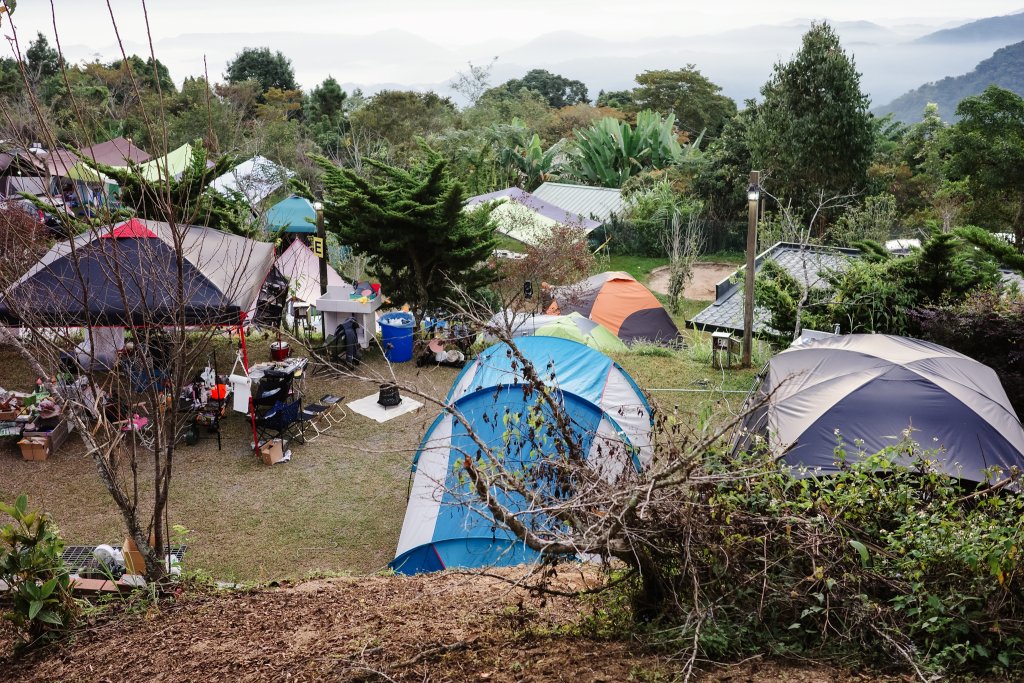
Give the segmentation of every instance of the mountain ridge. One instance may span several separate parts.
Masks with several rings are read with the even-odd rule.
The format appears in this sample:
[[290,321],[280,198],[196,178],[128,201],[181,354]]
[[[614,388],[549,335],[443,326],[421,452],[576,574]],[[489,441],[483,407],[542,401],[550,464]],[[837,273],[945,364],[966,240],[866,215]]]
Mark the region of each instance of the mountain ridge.
[[1024,40],[996,50],[991,57],[981,61],[972,71],[958,76],[950,76],[937,81],[927,83],[900,96],[888,104],[874,110],[876,114],[892,113],[896,119],[909,123],[919,121],[925,106],[931,102],[938,104],[940,117],[948,121],[956,120],[955,110],[962,98],[979,94],[993,84],[1024,96]]

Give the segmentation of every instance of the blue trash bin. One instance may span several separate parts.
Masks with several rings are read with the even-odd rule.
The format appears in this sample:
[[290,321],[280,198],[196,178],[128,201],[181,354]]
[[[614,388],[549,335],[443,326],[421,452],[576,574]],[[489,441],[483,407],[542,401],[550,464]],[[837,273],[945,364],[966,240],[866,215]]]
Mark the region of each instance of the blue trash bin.
[[396,312],[383,315],[379,321],[381,330],[382,342],[386,357],[389,362],[397,363],[411,361],[413,354],[414,317],[411,313],[403,312]]

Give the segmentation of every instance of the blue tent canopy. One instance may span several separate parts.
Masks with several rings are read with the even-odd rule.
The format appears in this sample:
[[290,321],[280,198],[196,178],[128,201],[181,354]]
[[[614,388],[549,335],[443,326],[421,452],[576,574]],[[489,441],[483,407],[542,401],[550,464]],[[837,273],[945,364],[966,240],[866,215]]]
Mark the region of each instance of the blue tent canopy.
[[266,217],[267,229],[272,232],[278,232],[282,230],[289,233],[316,233],[316,213],[312,205],[307,199],[295,195],[291,196],[277,203],[268,210]]
[[[560,437],[535,427],[552,419],[550,406],[526,382],[509,346],[501,343],[483,352],[456,380],[447,399],[460,420],[447,411],[438,416],[425,435],[413,462],[414,478],[398,549],[390,567],[401,573],[412,574],[456,567],[508,566],[536,561],[539,555],[497,522],[470,486],[461,464],[467,457],[475,459],[479,470],[499,464],[511,473],[523,472],[523,481],[543,494],[545,466],[567,450]],[[649,462],[651,421],[649,404],[626,373],[600,352],[572,341],[550,337],[530,337],[517,340],[517,348],[534,366],[571,420],[572,442],[580,445],[588,463],[609,482]],[[557,522],[530,512],[522,496],[495,489],[492,494],[506,509],[516,512],[541,534]],[[466,423],[488,448],[482,449],[470,435]]]
[[[507,529],[495,523],[486,507],[477,499],[457,464],[466,457],[474,458],[481,469],[489,467],[489,456],[481,451],[463,423],[446,414],[437,420],[422,442],[408,513],[400,542],[411,546],[392,561],[391,566],[400,573],[411,574],[456,567],[508,566],[535,561],[539,556]],[[506,385],[497,390],[493,387],[474,392],[457,400],[456,407],[482,441],[498,456],[503,467],[512,473],[523,472],[525,480],[538,489],[553,485],[538,471],[549,458],[556,457],[555,437],[539,439],[530,423],[533,409],[550,414],[550,409],[521,385]],[[610,457],[609,442],[616,441],[627,449],[632,445],[622,437],[620,428],[595,405],[575,395],[563,392],[561,398],[566,411],[572,418],[574,439],[591,460]],[[494,498],[507,509],[524,513],[528,505],[521,495],[494,489]],[[536,515],[519,517],[536,531],[555,524],[553,520]]]

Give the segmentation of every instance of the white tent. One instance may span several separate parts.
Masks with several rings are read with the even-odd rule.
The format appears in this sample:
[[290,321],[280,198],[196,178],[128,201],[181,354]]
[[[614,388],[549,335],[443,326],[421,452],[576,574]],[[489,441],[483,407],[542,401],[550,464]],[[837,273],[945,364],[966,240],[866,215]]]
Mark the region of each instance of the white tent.
[[[316,300],[321,296],[319,282],[319,259],[302,240],[296,239],[289,246],[278,258],[276,265],[280,274],[289,280],[289,298],[294,301],[301,302],[307,305],[315,305]],[[327,272],[327,286],[346,284],[343,279],[328,263]]]
[[210,187],[218,192],[227,195],[234,190],[244,195],[252,207],[256,206],[284,184],[295,173],[264,157],[258,155],[238,165],[230,171],[212,181]]

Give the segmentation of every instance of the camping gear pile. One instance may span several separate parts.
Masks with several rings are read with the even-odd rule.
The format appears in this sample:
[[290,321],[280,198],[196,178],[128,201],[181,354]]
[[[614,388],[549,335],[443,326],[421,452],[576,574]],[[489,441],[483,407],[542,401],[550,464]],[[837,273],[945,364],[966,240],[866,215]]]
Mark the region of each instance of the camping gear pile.
[[18,439],[18,444],[23,459],[27,461],[45,461],[63,442],[67,438],[69,427],[62,414],[62,407],[42,387],[40,382],[32,393],[25,393],[0,389],[0,436]]
[[[461,419],[446,411],[440,414],[425,434],[413,462],[413,482],[402,531],[392,568],[405,575],[456,567],[505,566],[535,561],[539,556],[494,520],[459,474],[458,463],[470,453],[485,462],[496,457],[511,474],[531,471],[557,456],[557,438],[538,438],[525,416],[533,414],[551,419],[550,408],[527,378],[515,351],[503,343],[483,351],[457,378],[446,399]],[[628,374],[602,353],[572,341],[551,337],[525,337],[517,342],[518,353],[528,359],[572,421],[572,437],[597,472],[612,481],[630,468],[636,470],[647,465],[652,457],[650,405]],[[501,502],[516,511],[526,512],[525,501],[500,492]],[[482,453],[466,425],[489,447],[490,453]],[[550,523],[532,513],[539,529]]]

